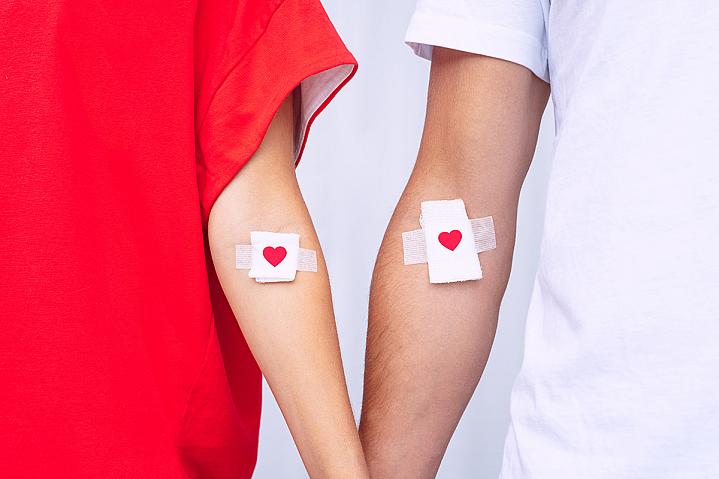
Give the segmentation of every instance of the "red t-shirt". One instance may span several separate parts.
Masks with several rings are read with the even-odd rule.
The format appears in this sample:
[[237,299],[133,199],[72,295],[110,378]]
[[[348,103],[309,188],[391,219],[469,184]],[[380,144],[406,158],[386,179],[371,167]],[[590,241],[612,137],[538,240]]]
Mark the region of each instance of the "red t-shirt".
[[335,32],[318,0],[162,0],[144,1],[72,0],[0,1],[0,7],[0,273],[0,478],[249,478],[255,464],[261,397],[261,376],[220,289],[208,255],[203,227],[215,198],[256,150],[276,110],[287,94],[297,87],[298,159],[306,136],[306,126],[355,71],[355,61]]

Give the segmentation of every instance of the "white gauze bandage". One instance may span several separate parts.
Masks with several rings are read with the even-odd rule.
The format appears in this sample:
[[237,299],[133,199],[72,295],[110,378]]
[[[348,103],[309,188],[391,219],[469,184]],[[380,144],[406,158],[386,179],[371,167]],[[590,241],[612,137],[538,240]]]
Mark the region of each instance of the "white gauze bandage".
[[469,220],[464,203],[460,198],[456,200],[426,201],[421,203],[420,229],[403,233],[404,265],[428,263],[428,267],[430,283],[447,283],[482,279],[482,272],[478,253],[496,248],[496,239],[492,216]]
[[317,272],[317,257],[315,251],[301,248],[299,246],[299,235],[293,233],[251,232],[251,245],[235,245],[236,259],[236,269],[249,269],[248,276],[261,283],[294,281],[297,271]]

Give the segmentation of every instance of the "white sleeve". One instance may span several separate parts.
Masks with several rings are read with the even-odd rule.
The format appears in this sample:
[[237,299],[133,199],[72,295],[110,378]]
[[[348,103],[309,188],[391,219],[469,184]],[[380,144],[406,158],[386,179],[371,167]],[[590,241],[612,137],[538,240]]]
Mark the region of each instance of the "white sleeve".
[[426,59],[431,59],[432,47],[437,46],[489,56],[513,62],[524,66],[545,81],[549,81],[547,57],[545,18],[545,6],[542,0],[419,0],[405,39],[417,54]]

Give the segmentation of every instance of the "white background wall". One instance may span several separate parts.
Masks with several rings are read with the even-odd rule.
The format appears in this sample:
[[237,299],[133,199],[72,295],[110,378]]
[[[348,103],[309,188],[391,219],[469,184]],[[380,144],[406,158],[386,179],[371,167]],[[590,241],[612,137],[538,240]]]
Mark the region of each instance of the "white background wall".
[[[359,73],[316,122],[299,173],[302,188],[319,234],[330,270],[338,328],[352,403],[357,417],[361,406],[363,365],[369,284],[374,260],[388,220],[408,177],[416,155],[423,122],[429,63],[414,56],[403,43],[403,37],[416,0],[324,0],[325,7],[343,38],[360,62]],[[553,134],[553,120],[549,111],[545,116],[536,155],[522,194],[513,271],[502,308],[497,336],[487,369],[449,447],[438,478],[496,478],[501,464],[502,448],[508,424],[509,392],[520,364],[524,321],[536,268]],[[306,474],[281,415],[269,390],[265,388],[264,406],[258,466],[254,477],[260,479],[305,478]]]

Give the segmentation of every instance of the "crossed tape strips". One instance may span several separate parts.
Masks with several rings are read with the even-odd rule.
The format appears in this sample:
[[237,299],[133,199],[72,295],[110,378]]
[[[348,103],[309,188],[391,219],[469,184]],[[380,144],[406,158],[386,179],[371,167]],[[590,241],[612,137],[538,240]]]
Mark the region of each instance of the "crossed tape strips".
[[[411,231],[402,233],[404,256],[404,265],[422,264],[427,263],[426,242],[424,231],[421,229]],[[491,250],[496,248],[496,244],[495,229],[492,216],[469,220],[474,238],[475,252],[479,253]]]

